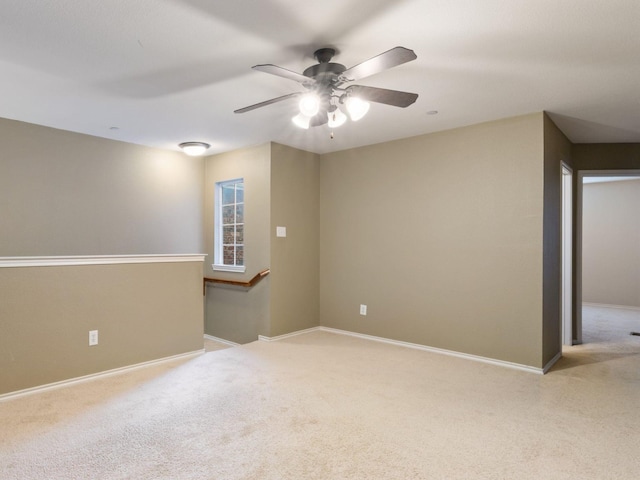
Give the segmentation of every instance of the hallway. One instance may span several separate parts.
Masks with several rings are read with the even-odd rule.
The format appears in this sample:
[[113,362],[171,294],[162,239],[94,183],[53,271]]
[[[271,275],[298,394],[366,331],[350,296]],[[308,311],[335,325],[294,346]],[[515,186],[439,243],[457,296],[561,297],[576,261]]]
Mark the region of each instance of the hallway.
[[639,378],[637,369],[640,352],[640,336],[634,336],[630,334],[632,331],[640,333],[640,310],[588,305],[583,305],[583,344],[563,348],[563,357],[552,370],[553,371],[589,364],[614,362],[618,363],[627,362],[626,366],[621,364],[614,370],[626,378]]

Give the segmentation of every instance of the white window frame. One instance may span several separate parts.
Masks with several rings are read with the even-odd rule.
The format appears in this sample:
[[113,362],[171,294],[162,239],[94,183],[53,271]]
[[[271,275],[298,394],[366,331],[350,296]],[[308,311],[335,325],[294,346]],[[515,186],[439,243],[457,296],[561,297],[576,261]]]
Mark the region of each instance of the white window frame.
[[[214,262],[212,265],[213,270],[219,271],[244,273],[246,270],[246,251],[243,250],[243,255],[244,265],[227,265],[223,263],[223,231],[222,208],[222,194],[223,186],[231,184],[243,183],[244,188],[244,178],[237,178],[235,179],[222,181],[215,184],[215,198],[214,221]],[[245,198],[244,196],[242,205],[246,205]],[[247,224],[243,221],[243,225]]]

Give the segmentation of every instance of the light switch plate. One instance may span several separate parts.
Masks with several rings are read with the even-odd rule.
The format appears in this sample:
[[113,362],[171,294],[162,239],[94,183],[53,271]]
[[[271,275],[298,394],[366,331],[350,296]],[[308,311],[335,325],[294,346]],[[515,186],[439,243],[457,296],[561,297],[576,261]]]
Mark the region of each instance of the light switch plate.
[[282,226],[277,226],[276,229],[276,236],[279,237],[285,237],[287,236],[286,231],[286,227]]

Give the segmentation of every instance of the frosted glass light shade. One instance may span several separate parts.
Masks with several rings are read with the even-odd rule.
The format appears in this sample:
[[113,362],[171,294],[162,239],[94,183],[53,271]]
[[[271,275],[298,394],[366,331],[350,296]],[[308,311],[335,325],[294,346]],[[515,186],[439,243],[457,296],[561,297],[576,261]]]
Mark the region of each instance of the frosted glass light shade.
[[319,112],[320,104],[320,100],[318,96],[314,94],[310,93],[302,96],[300,100],[299,105],[300,112],[304,115],[308,117],[312,117]]
[[202,142],[185,142],[178,145],[183,151],[186,154],[190,156],[198,156],[203,154],[210,146],[209,144]]
[[310,123],[311,117],[306,116],[301,113],[292,118],[293,123],[297,126],[304,129],[308,129],[310,125]]
[[332,128],[336,128],[344,124],[347,119],[347,117],[340,109],[336,108],[333,112],[328,112],[328,127]]
[[345,102],[346,107],[350,117],[352,121],[357,121],[365,116],[368,111],[370,107],[370,103],[363,100],[357,97],[349,97]]

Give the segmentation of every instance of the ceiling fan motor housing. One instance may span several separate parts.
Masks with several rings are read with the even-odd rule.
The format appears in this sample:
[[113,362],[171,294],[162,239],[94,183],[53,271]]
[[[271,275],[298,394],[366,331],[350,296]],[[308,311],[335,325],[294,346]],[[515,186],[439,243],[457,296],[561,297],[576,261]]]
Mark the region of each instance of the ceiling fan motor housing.
[[343,64],[329,62],[335,54],[335,49],[331,48],[322,48],[314,51],[314,56],[319,63],[311,66],[304,70],[303,75],[312,78],[322,85],[329,85],[336,83],[341,74],[347,69]]
[[308,87],[320,97],[320,111],[310,120],[310,126],[319,126],[328,122],[327,113],[331,105],[331,98],[334,86],[340,82],[340,76],[347,69],[343,64],[329,62],[335,54],[334,48],[322,48],[315,51],[314,56],[319,63],[311,66],[303,71],[303,75],[316,81],[314,86]]
[[304,69],[303,75],[312,78],[321,84],[328,85],[332,83],[339,78],[339,76],[347,69],[344,65],[336,63],[320,63]]

